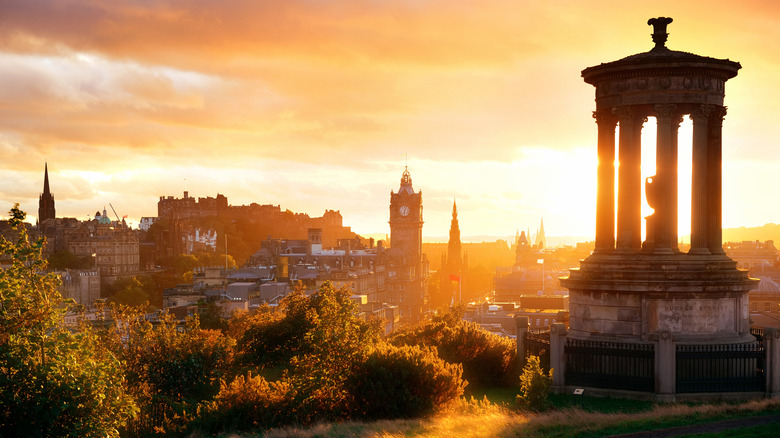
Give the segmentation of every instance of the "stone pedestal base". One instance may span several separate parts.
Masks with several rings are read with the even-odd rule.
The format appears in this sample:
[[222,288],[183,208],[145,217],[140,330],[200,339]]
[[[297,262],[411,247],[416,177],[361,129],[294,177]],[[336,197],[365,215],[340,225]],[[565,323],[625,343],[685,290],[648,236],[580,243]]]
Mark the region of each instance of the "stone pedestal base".
[[705,255],[673,254],[665,255],[637,253],[632,255],[595,254],[581,262],[581,268],[572,270],[569,277],[561,280],[562,285],[570,290],[570,323],[569,336],[573,339],[647,342],[657,340],[660,332],[669,332],[677,343],[738,343],[751,341],[748,311],[748,291],[754,287],[757,280],[749,279],[746,271],[736,269],[736,262],[723,255]]

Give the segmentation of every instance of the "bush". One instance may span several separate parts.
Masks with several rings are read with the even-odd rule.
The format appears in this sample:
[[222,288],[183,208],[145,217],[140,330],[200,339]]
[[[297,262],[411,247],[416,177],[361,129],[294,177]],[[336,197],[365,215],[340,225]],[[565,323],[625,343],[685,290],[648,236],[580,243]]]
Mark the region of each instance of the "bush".
[[380,344],[371,351],[366,359],[348,379],[347,386],[351,396],[353,413],[362,419],[403,418],[421,416],[448,405],[461,396],[467,383],[462,378],[462,367],[457,364],[449,364],[437,356],[435,349],[412,346],[397,347],[389,344]]
[[192,426],[202,431],[212,433],[270,428],[290,424],[295,421],[293,414],[294,410],[290,404],[292,389],[288,382],[284,381],[270,383],[260,376],[252,376],[250,372],[246,377],[239,376],[227,385],[223,380],[218,394],[212,402],[204,404]]
[[441,316],[437,316],[433,320],[400,332],[390,337],[390,342],[396,345],[415,345],[436,347],[440,357],[449,362],[462,364],[464,378],[475,386],[514,386],[519,372],[515,341],[488,332],[476,324],[462,320],[457,311]]
[[539,357],[531,355],[527,358],[527,362],[520,377],[520,392],[516,399],[520,406],[527,410],[542,411],[548,409],[550,405],[548,398],[549,392],[553,377],[553,370],[549,370],[549,375],[546,375],[541,368]]
[[129,431],[136,434],[148,433],[156,428],[169,434],[182,428],[197,405],[204,400],[209,400],[219,392],[221,379],[225,377],[231,366],[234,340],[215,330],[200,330],[196,318],[187,319],[182,325],[169,314],[161,314],[155,325],[142,316],[139,310],[113,306],[113,326],[104,333],[104,341],[125,363],[125,376],[130,391],[140,406],[140,417],[129,425]]
[[114,349],[126,363],[126,378],[137,394],[143,392],[145,396],[156,396],[172,401],[189,403],[211,398],[218,393],[220,380],[230,367],[234,341],[216,330],[200,330],[195,319],[189,319],[182,325],[169,314],[161,314],[157,323],[153,324],[135,312],[124,313],[120,310],[115,313],[112,344]]

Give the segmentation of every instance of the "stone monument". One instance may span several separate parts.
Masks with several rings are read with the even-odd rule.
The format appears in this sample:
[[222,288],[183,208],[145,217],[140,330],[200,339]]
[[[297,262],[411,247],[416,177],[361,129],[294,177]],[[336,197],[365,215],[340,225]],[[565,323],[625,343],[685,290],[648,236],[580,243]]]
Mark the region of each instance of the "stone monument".
[[[666,29],[672,18],[660,17],[647,21],[654,29],[652,36],[655,46],[649,51],[582,70],[584,81],[596,87],[596,109],[593,114],[598,127],[598,180],[595,251],[561,283],[570,290],[570,328],[567,336],[573,339],[646,343],[670,336],[676,341],[686,343],[737,343],[753,341],[749,326],[748,292],[756,283],[725,254],[722,247],[721,132],[726,109],[724,102],[725,82],[737,75],[741,64],[727,59],[716,59],[668,49]],[[691,249],[685,254],[678,247],[678,128],[685,115],[693,121],[692,158]],[[646,240],[641,242],[641,130],[648,116],[657,119],[656,174],[644,181],[648,203],[655,212],[646,218]],[[615,193],[615,158],[619,160],[616,204]],[[614,133],[618,127],[618,145]]]

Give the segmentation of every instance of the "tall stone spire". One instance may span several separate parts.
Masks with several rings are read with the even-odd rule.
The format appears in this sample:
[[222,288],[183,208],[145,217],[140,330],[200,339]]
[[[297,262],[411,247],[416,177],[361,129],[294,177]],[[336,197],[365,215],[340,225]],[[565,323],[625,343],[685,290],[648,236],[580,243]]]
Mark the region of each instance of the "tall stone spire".
[[446,261],[443,256],[443,262],[441,270],[440,289],[442,296],[450,304],[461,302],[462,298],[461,294],[463,277],[465,268],[461,250],[462,246],[461,242],[456,201],[454,199],[453,204],[452,217],[448,245],[447,256]]
[[40,223],[48,219],[53,219],[56,217],[55,210],[55,205],[54,198],[50,191],[48,172],[48,166],[46,162],[45,166],[44,185],[43,192],[39,198],[38,221]]
[[544,228],[543,219],[542,217],[540,227],[538,230],[535,241],[535,245],[538,249],[542,249],[546,247],[546,238]]
[[48,166],[46,161],[45,165],[45,169],[44,184],[43,194],[49,195],[50,193],[49,181],[48,174]]
[[461,245],[460,232],[458,220],[458,215],[456,201],[453,201],[453,207],[451,225],[449,233],[448,252],[448,262],[451,266],[456,264],[459,268],[461,264]]

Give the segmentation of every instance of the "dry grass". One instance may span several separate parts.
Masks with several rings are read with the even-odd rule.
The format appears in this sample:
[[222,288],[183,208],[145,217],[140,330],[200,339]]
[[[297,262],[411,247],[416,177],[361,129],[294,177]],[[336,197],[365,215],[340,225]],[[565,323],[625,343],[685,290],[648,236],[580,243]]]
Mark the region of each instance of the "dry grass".
[[689,405],[681,404],[659,405],[648,411],[637,413],[610,413],[588,412],[578,408],[573,408],[538,414],[531,414],[514,412],[486,401],[472,401],[461,404],[447,413],[423,419],[405,420],[390,420],[371,422],[348,422],[316,425],[310,428],[288,428],[271,430],[261,434],[223,435],[230,438],[246,438],[253,437],[274,438],[291,437],[302,438],[325,437],[511,437],[525,438],[538,437],[597,437],[613,434],[634,432],[704,422],[716,421],[728,418],[749,416],[772,411],[780,413],[780,400],[760,400],[734,404]]

